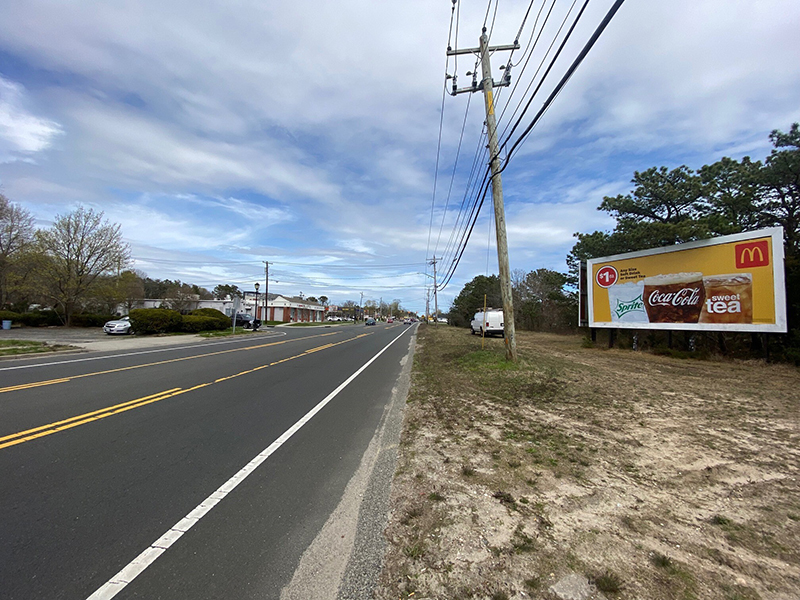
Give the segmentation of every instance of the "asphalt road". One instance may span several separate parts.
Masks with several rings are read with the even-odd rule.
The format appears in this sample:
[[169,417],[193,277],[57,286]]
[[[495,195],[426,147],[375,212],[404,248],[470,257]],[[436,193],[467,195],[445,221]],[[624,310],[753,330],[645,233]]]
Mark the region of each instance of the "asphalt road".
[[383,433],[412,344],[413,327],[380,325],[367,327],[289,329],[222,341],[0,361],[0,597],[7,599],[166,598],[278,598],[290,581],[294,590],[313,589],[314,569],[297,570],[302,558],[360,568],[360,575],[338,570],[325,583],[328,597],[336,597],[339,576],[350,590],[365,568],[359,555],[376,535],[344,528],[341,538],[329,535],[336,514],[380,524],[380,514],[365,519],[364,511],[342,502],[360,479],[368,496],[385,493],[390,472],[376,489],[364,458],[396,444],[396,430],[386,439]]

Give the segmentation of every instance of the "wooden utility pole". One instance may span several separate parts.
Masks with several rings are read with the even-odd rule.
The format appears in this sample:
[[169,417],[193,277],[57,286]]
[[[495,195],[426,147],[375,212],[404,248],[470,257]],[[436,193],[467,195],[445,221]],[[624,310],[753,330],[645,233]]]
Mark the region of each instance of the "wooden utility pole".
[[467,73],[473,76],[472,87],[457,89],[455,75],[453,79],[453,88],[451,95],[468,92],[483,91],[485,100],[487,133],[489,145],[492,193],[495,216],[499,274],[504,316],[504,332],[506,348],[506,358],[513,362],[517,361],[513,300],[510,273],[501,175],[500,170],[499,151],[494,110],[493,88],[510,85],[510,63],[506,67],[503,79],[499,82],[493,82],[490,63],[490,53],[502,50],[515,50],[519,48],[519,44],[489,47],[485,26],[480,39],[480,46],[476,49],[453,50],[448,48],[447,55],[470,54],[480,55],[482,79],[478,84],[475,73]]
[[435,308],[434,319],[434,325],[438,324],[438,295],[436,271],[436,264],[439,259],[434,256],[429,263],[433,265],[433,269],[434,289],[433,287],[434,295],[434,304]]
[[429,316],[430,316],[429,310],[430,298],[430,288],[426,288],[426,301],[425,318],[426,324],[429,320]]

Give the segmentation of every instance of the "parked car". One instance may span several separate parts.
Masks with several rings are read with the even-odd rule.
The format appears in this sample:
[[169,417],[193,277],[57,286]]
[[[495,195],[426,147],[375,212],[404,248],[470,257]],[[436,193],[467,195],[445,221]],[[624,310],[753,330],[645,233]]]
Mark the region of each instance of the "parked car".
[[373,318],[367,318],[365,322],[365,325],[368,326],[372,325],[372,326],[376,325],[376,320]]
[[119,334],[125,335],[133,333],[130,317],[126,316],[119,319],[109,321],[104,324],[103,329],[105,333],[110,335]]
[[256,330],[261,326],[261,321],[255,318],[249,314],[237,314],[235,320],[235,325],[241,327],[245,329],[252,329]]
[[482,311],[475,313],[474,319],[471,322],[471,334],[491,335],[496,334],[504,335],[504,330],[503,313],[502,309],[488,309],[485,313]]

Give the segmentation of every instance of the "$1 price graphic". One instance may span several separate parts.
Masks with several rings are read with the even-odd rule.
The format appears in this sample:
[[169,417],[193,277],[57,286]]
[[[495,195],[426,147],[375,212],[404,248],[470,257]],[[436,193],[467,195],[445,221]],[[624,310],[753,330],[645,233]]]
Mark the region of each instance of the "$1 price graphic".
[[615,284],[618,278],[618,271],[612,266],[604,266],[596,272],[596,281],[598,285],[604,288],[607,288]]

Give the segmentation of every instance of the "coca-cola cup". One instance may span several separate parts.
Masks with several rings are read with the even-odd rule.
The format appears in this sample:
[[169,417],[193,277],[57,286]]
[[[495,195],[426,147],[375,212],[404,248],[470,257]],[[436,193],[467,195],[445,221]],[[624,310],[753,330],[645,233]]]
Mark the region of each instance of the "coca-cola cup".
[[644,288],[643,299],[650,323],[697,323],[703,306],[705,295],[702,273],[698,272],[685,273],[661,274],[643,279]]

